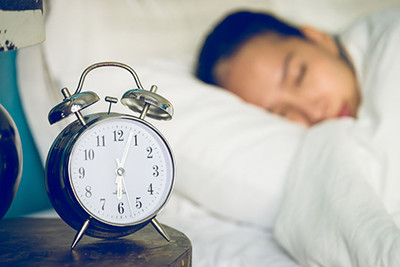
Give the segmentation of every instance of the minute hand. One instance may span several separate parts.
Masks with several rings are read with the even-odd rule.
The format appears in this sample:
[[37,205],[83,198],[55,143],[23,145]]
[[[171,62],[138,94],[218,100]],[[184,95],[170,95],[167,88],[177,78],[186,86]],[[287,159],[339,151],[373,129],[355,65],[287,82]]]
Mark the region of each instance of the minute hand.
[[128,138],[126,145],[124,149],[123,155],[121,160],[119,168],[120,167],[124,168],[125,163],[129,150],[133,137],[133,132],[130,132]]

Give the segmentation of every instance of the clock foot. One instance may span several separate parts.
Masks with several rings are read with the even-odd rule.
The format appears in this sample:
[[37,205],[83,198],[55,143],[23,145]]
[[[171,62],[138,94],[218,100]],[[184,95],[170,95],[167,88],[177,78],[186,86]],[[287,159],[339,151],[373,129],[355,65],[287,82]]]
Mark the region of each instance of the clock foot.
[[170,242],[170,239],[166,231],[158,221],[155,218],[151,220],[152,225],[153,225],[158,232],[169,242]]
[[90,220],[89,219],[85,221],[82,227],[78,233],[77,233],[71,246],[71,249],[75,249],[74,248],[80,240],[82,237],[84,233],[89,225]]

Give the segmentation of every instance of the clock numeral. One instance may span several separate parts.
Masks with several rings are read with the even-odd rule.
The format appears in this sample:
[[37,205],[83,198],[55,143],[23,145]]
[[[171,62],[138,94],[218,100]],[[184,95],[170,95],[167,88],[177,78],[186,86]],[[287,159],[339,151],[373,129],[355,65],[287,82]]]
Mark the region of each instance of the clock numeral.
[[97,142],[97,146],[100,147],[104,147],[105,145],[105,136],[103,135],[101,136],[97,136],[96,138]]
[[85,195],[88,199],[89,198],[92,196],[91,187],[92,186],[86,186],[85,189],[86,193],[85,191]]
[[78,170],[80,180],[81,178],[82,180],[85,176],[85,169],[82,167],[81,166]]
[[125,210],[123,206],[125,204],[122,202],[121,201],[118,205],[118,212],[121,214],[123,214]]
[[115,142],[119,142],[124,141],[123,134],[124,136],[124,134],[123,130],[114,130],[113,132],[114,136],[114,140]]
[[153,175],[154,177],[158,177],[159,175],[159,167],[156,165],[154,165],[153,168]]
[[105,198],[101,198],[100,200],[101,204],[101,208],[104,212],[106,200]]
[[153,191],[154,193],[152,182],[149,186],[147,191],[148,191],[150,195],[153,195]]
[[135,135],[134,136],[134,146],[138,146],[138,138],[137,134]]
[[141,197],[136,197],[136,208],[138,209],[142,208],[142,202],[140,201]]
[[95,156],[95,153],[93,149],[88,149],[90,150],[85,149],[84,151],[85,155],[85,160],[93,160]]
[[153,158],[153,153],[152,155],[153,150],[152,147],[147,147],[146,151],[148,152],[147,158]]

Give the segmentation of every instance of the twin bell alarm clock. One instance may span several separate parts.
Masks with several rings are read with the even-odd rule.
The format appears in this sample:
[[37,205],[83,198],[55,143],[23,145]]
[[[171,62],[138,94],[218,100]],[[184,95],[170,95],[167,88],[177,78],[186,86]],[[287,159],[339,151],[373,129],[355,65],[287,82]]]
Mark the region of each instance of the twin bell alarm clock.
[[[170,120],[173,115],[173,108],[170,102],[156,93],[157,87],[152,85],[151,90],[144,90],[135,71],[127,65],[116,62],[101,62],[88,67],[82,74],[75,93],[71,95],[67,87],[61,90],[64,100],[49,111],[48,119],[51,125],[73,114],[77,119],[64,128],[56,138],[49,151],[46,163],[46,173],[45,177],[46,187],[51,203],[58,214],[66,223],[77,231],[71,246],[72,250],[84,234],[99,238],[114,238],[128,235],[151,223],[165,239],[169,240],[167,233],[155,217],[166,204],[171,194],[174,185],[175,165],[171,149],[163,135],[153,126],[144,119],[148,117],[159,120]],[[127,91],[120,99],[121,103],[139,116],[111,112],[111,106],[118,102],[118,98],[111,96],[105,97],[105,101],[109,102],[108,112],[97,113],[84,116],[81,111],[99,101],[98,95],[90,90],[81,92],[85,78],[89,72],[100,67],[118,67],[130,72],[138,88]]]

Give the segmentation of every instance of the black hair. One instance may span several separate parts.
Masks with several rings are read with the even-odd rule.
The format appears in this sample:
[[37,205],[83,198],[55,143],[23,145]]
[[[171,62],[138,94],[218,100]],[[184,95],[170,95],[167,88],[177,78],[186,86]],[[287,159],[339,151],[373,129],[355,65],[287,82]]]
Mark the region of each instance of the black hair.
[[219,23],[217,25],[206,38],[198,58],[196,72],[196,76],[201,80],[207,83],[218,85],[213,74],[214,68],[217,62],[221,59],[230,57],[248,40],[258,35],[268,33],[273,33],[286,37],[292,36],[295,37],[305,38],[300,30],[282,21],[267,13],[256,13],[248,11],[239,11],[231,14],[226,17]]

